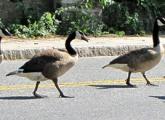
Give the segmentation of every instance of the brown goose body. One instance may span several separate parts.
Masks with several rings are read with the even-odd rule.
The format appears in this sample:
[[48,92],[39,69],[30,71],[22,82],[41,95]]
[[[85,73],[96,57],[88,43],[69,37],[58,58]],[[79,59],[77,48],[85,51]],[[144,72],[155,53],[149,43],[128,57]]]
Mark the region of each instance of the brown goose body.
[[[135,72],[133,73],[140,72],[144,72],[149,70],[156,66],[160,61],[162,57],[163,54],[162,53],[164,50],[163,46],[161,45],[154,48],[145,48],[138,50],[132,51],[115,59],[108,64],[107,67],[110,66],[108,67],[113,67],[117,69],[121,69],[122,71],[129,72]],[[160,50],[157,50],[158,49]],[[162,52],[159,52],[160,51]]]
[[19,68],[20,70],[23,69],[24,71],[24,73],[21,73],[15,74],[22,77],[25,77],[31,80],[36,81],[43,81],[53,79],[61,76],[65,73],[71,68],[74,66],[78,59],[78,55],[71,56],[67,51],[62,51],[55,49],[48,49],[50,50],[45,50],[40,53],[39,53],[32,58],[31,60],[26,63],[21,67]]
[[76,31],[76,32],[71,33],[68,37],[65,43],[65,46],[67,51],[54,49],[45,50],[37,54],[31,59],[28,61],[22,66],[17,70],[9,73],[5,76],[13,75],[17,75],[23,77],[25,77],[31,80],[36,81],[36,86],[33,92],[34,96],[37,97],[42,97],[36,93],[37,90],[40,83],[40,81],[51,80],[54,82],[55,86],[59,92],[60,93],[60,97],[66,97],[68,96],[64,96],[63,92],[61,90],[58,85],[58,77],[59,77],[65,73],[71,68],[72,68],[78,59],[78,56],[76,52],[72,47],[70,43],[71,43],[72,40],[76,38],[82,40],[88,41],[88,40],[85,35],[81,32],[80,31]]
[[7,29],[1,28],[0,29],[0,64],[2,62],[3,58],[3,56],[1,48],[1,43],[2,37],[7,36],[11,36],[12,35]]
[[145,48],[138,50],[132,51],[126,54],[120,56],[113,60],[108,64],[103,67],[103,68],[107,67],[111,67],[122,70],[123,71],[128,72],[128,78],[126,80],[126,84],[129,86],[135,86],[131,84],[130,83],[130,77],[131,73],[137,72],[141,72],[147,83],[147,85],[152,85],[148,79],[147,78],[145,74],[145,72],[151,69],[157,65],[160,61],[164,52],[164,48],[163,47],[160,43],[159,38],[159,27],[165,25],[165,18],[157,17],[155,20],[154,24],[153,33],[153,48]]

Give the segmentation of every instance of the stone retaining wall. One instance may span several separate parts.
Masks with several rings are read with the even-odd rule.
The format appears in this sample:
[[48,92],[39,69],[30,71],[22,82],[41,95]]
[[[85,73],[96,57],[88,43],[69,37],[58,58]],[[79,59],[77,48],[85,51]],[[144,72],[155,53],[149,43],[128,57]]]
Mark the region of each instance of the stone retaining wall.
[[[22,14],[22,11],[17,9],[18,5],[16,2],[11,2],[13,1],[17,1],[15,0],[1,0],[0,3],[0,17],[4,23],[12,22],[16,20],[17,19],[21,18]],[[37,12],[39,15],[43,15],[41,14],[46,11],[50,11],[54,9],[53,7],[54,5],[54,0],[23,0],[24,5],[26,5],[26,7],[32,7],[36,13]]]

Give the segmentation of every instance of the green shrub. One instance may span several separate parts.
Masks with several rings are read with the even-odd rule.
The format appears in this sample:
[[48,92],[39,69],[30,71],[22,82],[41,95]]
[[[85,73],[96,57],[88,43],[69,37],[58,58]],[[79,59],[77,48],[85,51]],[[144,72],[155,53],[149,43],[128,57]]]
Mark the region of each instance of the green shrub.
[[[154,19],[158,16],[163,16],[164,14],[164,6],[163,8],[165,2],[162,0],[162,3],[161,1],[151,0],[144,0],[126,1],[120,1],[116,0],[114,1],[118,1],[111,4],[110,4],[103,9],[103,15],[102,13],[104,23],[108,26],[110,33],[113,29],[113,33],[115,33],[115,31],[123,31],[127,34],[137,34],[142,35],[147,32],[148,33],[152,32],[153,25]],[[160,4],[161,2],[161,6]]]
[[123,31],[116,31],[115,34],[121,37],[125,35],[125,32]]
[[48,12],[47,12],[43,14],[39,20],[32,23],[31,22],[30,20],[28,25],[14,24],[13,23],[10,27],[10,29],[12,32],[13,33],[18,36],[21,37],[25,38],[28,37],[46,36],[47,35],[56,33],[57,28],[59,23],[55,18],[55,16]]
[[92,11],[89,9],[82,9],[72,6],[74,7],[61,8],[55,12],[56,14],[56,15],[60,16],[60,24],[57,30],[57,33],[60,34],[67,34],[71,31],[77,30],[81,30],[81,31],[89,34],[98,35],[102,34],[102,31],[104,27],[104,23],[102,22],[101,18],[98,17],[92,14]]
[[[37,10],[40,8],[33,8],[29,5],[27,5],[23,2],[17,2],[17,9],[21,11],[23,16],[19,19],[15,21],[15,23],[8,26],[12,33],[18,36],[23,38],[30,37],[45,36],[51,34],[60,34],[65,35],[72,31],[79,30],[88,34],[95,35],[95,36],[103,34],[114,33],[120,36],[134,34],[143,35],[152,31],[153,26],[153,22],[156,16],[161,16],[165,14],[164,10],[165,4],[164,0],[132,0],[134,1],[128,0],[124,1],[120,0],[98,0],[100,1],[92,0],[86,0],[77,2],[75,6],[69,7],[62,7],[55,11],[55,14],[47,12],[41,16],[42,13]],[[94,8],[99,8],[103,11],[101,16],[93,12]],[[6,26],[2,22],[0,18],[0,27]]]
[[112,4],[104,8],[106,9],[103,10],[102,17],[103,15],[103,20],[108,27],[110,28],[109,31],[112,32],[112,28],[114,33],[116,32],[114,31],[123,31],[127,34],[134,34],[139,33],[139,31],[143,30],[141,26],[142,26],[140,21],[139,18],[139,14],[136,12],[131,13],[126,5],[118,3],[113,3],[115,4]]

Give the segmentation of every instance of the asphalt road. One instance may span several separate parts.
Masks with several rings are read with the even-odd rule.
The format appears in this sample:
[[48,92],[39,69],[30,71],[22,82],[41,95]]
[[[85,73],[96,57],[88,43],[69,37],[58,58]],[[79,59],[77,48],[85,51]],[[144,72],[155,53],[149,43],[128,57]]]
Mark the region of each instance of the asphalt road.
[[74,96],[74,98],[59,98],[58,93],[51,81],[42,82],[38,89],[38,93],[42,95],[46,95],[48,97],[36,99],[31,94],[34,88],[35,84],[33,81],[30,81],[25,78],[21,78],[16,76],[6,77],[5,74],[16,69],[26,61],[3,61],[1,65],[0,76],[1,76],[0,89],[0,120],[39,120],[83,120],[165,120],[165,80],[163,77],[165,74],[165,57],[158,66],[153,69],[146,74],[152,83],[159,85],[160,86],[146,86],[145,81],[140,74],[133,74],[131,81],[132,83],[138,86],[135,88],[128,88],[125,84],[125,80],[128,74],[111,68],[103,69],[101,67],[109,62],[109,61],[115,57],[98,57],[96,58],[81,58],[73,69],[72,69],[63,76],[59,78],[61,88],[65,95]]

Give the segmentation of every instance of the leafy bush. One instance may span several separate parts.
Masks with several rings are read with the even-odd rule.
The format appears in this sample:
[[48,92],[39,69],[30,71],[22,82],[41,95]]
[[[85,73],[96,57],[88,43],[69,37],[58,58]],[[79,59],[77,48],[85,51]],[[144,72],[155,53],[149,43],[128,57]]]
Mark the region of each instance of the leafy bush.
[[39,11],[41,10],[40,9],[39,7],[35,7],[35,8],[31,5],[30,4],[26,4],[26,2],[22,0],[18,0],[14,3],[16,4],[16,8],[19,12],[20,10],[22,15],[21,18],[18,19],[14,22],[16,23],[24,25],[28,25],[30,21],[32,23],[39,20],[43,13]]
[[71,31],[78,30],[80,30],[86,33],[95,35],[99,35],[101,34],[104,27],[104,23],[102,22],[101,18],[98,17],[92,14],[92,11],[89,9],[82,9],[72,6],[74,7],[61,8],[55,12],[56,14],[56,15],[60,16],[60,24],[57,31],[58,34],[67,34]]
[[[51,34],[60,34],[65,35],[72,31],[79,30],[83,31],[83,32],[97,36],[98,35],[110,33],[114,33],[120,36],[127,34],[136,34],[143,35],[147,32],[151,32],[153,27],[153,22],[156,16],[161,16],[165,14],[164,10],[165,4],[164,0],[132,0],[134,1],[128,0],[124,1],[120,0],[84,0],[75,4],[77,5],[70,7],[62,7],[57,10],[53,14],[48,12],[45,13],[41,16],[42,13],[39,12],[38,8],[35,9],[27,5],[23,2],[17,2],[17,9],[21,10],[23,15],[21,19],[16,20],[14,24],[9,25],[11,32],[16,35],[23,38],[30,37],[45,36]],[[98,15],[92,10],[98,8],[103,10],[102,15]],[[0,27],[4,25],[0,18]]]
[[[124,31],[127,34],[134,34],[138,33],[143,30],[141,23],[139,19],[139,14],[136,12],[130,13],[128,7],[122,4],[118,3],[113,3],[115,4],[112,4],[106,7],[105,8],[103,11],[103,20],[108,27],[111,28],[110,30],[109,28],[110,32],[120,31]],[[113,31],[111,31],[112,27],[113,29]]]
[[103,8],[108,4],[114,0],[83,0],[82,3],[82,7],[89,8],[96,8],[94,7],[99,6]]
[[123,31],[116,31],[115,34],[121,37],[125,35],[125,32]]
[[30,19],[28,25],[14,24],[13,23],[10,27],[10,30],[16,35],[20,37],[27,38],[25,37],[30,37],[43,36],[51,34],[56,33],[57,28],[59,23],[55,18],[55,15],[50,14],[52,13],[47,12],[43,14],[39,20],[32,23],[31,23]]
[[[127,34],[138,34],[142,35],[146,32],[143,31],[150,32],[152,32],[153,24],[153,22],[156,17],[157,16],[161,16],[164,14],[164,10],[161,9],[164,9],[163,4],[160,6],[160,2],[161,3],[165,3],[163,0],[162,1],[150,0],[144,0],[126,1],[122,1],[114,0],[118,2],[113,2],[113,4],[109,4],[108,7],[107,5],[103,11],[103,20],[105,24],[109,27],[109,31],[115,33],[115,31],[123,31]],[[114,31],[111,31],[112,30]]]

